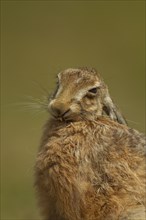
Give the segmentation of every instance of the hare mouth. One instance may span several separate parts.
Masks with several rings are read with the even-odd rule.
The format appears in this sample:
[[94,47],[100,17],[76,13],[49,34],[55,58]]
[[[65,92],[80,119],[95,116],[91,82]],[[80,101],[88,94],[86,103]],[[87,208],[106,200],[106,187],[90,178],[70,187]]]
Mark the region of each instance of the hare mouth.
[[66,123],[72,122],[79,121],[79,117],[80,119],[79,115],[75,114],[76,113],[72,113],[69,111],[65,111],[67,112],[62,115],[57,115],[51,114],[53,117],[55,119],[62,122],[68,122]]

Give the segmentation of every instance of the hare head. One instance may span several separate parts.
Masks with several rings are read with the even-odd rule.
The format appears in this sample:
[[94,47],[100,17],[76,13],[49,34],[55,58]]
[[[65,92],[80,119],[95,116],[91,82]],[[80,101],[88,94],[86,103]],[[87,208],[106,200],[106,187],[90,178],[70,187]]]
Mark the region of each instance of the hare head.
[[58,74],[58,82],[57,87],[53,95],[49,104],[49,109],[52,115],[56,118],[65,121],[75,121],[83,119],[88,119],[93,120],[99,116],[106,115],[112,119],[122,124],[126,124],[125,120],[113,102],[109,94],[108,89],[106,85],[100,76],[95,69],[81,68],[76,69],[68,69]]

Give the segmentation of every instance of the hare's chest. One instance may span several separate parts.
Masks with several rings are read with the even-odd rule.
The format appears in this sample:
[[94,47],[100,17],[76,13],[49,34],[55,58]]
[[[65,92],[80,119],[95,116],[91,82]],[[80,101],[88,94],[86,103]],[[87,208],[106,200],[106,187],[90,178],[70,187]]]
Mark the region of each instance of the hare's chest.
[[41,158],[42,162],[43,163],[45,168],[43,171],[45,178],[47,177],[48,180],[57,182],[60,184],[64,184],[68,182],[68,183],[76,180],[88,175],[91,173],[91,168],[90,151],[89,146],[86,144],[85,139],[81,139],[78,135],[78,134],[73,136],[69,136],[65,138],[61,137],[51,137],[46,146],[45,152],[43,151],[42,153],[43,157]]

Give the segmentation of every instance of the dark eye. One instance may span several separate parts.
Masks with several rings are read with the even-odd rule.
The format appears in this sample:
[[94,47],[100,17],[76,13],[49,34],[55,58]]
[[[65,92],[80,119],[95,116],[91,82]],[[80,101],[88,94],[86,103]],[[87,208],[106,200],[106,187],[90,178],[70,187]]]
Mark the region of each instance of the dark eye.
[[89,90],[87,91],[94,94],[98,93],[97,92],[97,88],[93,88]]

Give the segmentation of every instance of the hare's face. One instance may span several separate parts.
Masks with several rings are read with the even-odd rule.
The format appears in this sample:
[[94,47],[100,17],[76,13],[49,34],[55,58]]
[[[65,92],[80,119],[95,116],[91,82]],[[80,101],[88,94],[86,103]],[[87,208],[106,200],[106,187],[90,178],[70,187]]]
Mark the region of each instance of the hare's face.
[[94,69],[80,68],[78,69],[68,69],[58,74],[58,84],[53,96],[49,104],[49,109],[52,115],[56,118],[62,121],[75,121],[82,120],[86,119],[93,120],[99,116],[106,115],[113,120],[121,124],[127,124],[124,118],[118,108],[116,107],[111,98],[107,87],[99,75]]
[[52,115],[56,118],[67,121],[74,121],[88,118],[92,119],[98,115],[102,115],[102,92],[104,85],[102,81],[97,74],[95,70],[79,69],[68,69],[58,74],[58,85],[54,94],[51,101],[50,100],[49,108]]

